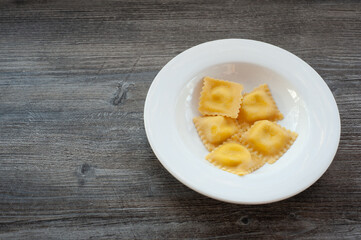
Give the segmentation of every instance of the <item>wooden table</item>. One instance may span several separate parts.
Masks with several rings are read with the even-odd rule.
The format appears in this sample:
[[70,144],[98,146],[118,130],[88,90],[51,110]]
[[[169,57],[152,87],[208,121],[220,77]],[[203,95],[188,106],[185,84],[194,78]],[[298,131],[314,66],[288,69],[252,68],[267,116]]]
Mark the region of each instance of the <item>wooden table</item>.
[[[166,0],[152,1],[80,0],[64,1],[44,0],[6,0],[0,2],[0,239],[267,239],[361,239],[361,1],[242,1],[170,1]],[[289,199],[268,205],[246,206],[224,203],[203,196],[182,185],[162,167],[149,146],[143,124],[143,107],[148,88],[158,71],[172,58],[184,50],[199,43],[221,38],[242,38],[259,40],[277,45],[294,53],[310,64],[325,80],[335,96],[341,114],[342,130],[340,145],[332,165],[320,180],[307,190]]]

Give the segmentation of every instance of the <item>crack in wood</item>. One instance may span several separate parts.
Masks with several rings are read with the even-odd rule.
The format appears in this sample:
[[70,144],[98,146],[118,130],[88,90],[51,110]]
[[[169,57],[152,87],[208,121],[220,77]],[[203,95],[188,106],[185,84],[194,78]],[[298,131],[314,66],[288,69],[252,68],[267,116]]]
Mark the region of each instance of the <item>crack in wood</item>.
[[126,98],[127,93],[129,84],[127,83],[122,82],[120,83],[119,83],[118,87],[112,102],[114,106],[115,105],[116,106],[124,102]]
[[125,80],[120,82],[114,95],[112,102],[112,104],[116,106],[122,103],[126,100],[127,95],[127,91],[130,89],[128,88],[134,84],[130,84],[127,82],[130,77],[133,73],[135,69],[135,68],[139,61],[141,57],[140,55],[135,61],[131,69],[131,70],[125,78]]
[[78,179],[78,184],[81,186],[85,185],[86,181],[87,180],[95,177],[95,167],[87,163],[85,163],[83,164],[77,168],[76,173],[76,175]]

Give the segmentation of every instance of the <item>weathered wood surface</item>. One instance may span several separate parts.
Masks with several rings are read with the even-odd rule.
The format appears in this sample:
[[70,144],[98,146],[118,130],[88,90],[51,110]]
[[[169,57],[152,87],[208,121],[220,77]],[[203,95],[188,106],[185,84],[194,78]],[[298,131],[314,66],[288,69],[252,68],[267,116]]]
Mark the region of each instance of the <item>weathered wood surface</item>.
[[[0,239],[246,239],[361,239],[361,231],[361,1],[170,1],[166,0],[150,1],[81,0],[77,1],[33,0],[0,1]],[[342,123],[342,134],[339,149],[332,165],[322,178],[309,189],[290,199],[269,205],[247,206],[228,204],[207,198],[187,188],[172,177],[158,162],[147,141],[143,124],[143,106],[147,91],[157,72],[175,55],[192,46],[207,41],[222,38],[248,38],[272,43],[295,53],[316,69],[328,84],[338,102]]]

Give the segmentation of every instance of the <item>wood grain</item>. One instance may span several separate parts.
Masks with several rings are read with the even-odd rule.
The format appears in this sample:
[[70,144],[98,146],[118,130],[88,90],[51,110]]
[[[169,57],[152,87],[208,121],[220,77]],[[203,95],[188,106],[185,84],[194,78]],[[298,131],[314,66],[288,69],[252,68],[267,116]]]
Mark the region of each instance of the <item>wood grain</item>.
[[[102,0],[57,1],[52,0],[0,0],[0,239],[296,239],[361,239],[361,233],[361,46],[361,1],[192,1],[188,0],[128,1]],[[341,114],[342,130],[340,146],[331,167],[320,180],[307,190],[290,199],[268,205],[248,206],[228,204],[207,198],[187,188],[172,177],[158,162],[146,139],[143,123],[143,106],[147,91],[157,72],[173,57],[187,48],[203,42],[223,38],[245,38],[269,42],[291,51],[309,63],[325,80],[335,96]]]

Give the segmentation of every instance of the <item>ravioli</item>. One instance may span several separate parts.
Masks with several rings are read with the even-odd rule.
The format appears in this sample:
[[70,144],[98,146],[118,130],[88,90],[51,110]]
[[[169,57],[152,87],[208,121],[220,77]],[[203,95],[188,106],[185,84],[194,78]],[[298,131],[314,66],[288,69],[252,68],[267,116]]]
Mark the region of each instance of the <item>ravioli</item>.
[[201,94],[199,105],[199,110],[202,115],[216,115],[227,116],[233,118],[237,118],[239,110],[239,107],[242,101],[242,95],[243,85],[237,83],[231,82],[215,79],[208,77],[204,77],[203,82],[203,88]]
[[216,79],[209,77],[204,77],[202,89],[198,109],[202,116],[193,118],[193,121],[197,131],[204,145],[210,152],[206,157],[207,160],[217,167],[228,172],[242,176],[250,173],[260,168],[267,162],[272,164],[278,160],[292,145],[297,138],[298,134],[287,129],[277,124],[277,121],[283,119],[283,115],[279,110],[267,84],[260,85],[254,89],[249,93],[242,95],[243,88],[242,84]]
[[243,146],[238,142],[233,141],[229,141],[219,146],[206,156],[206,159],[219,168],[226,171],[239,175],[243,175],[248,174],[256,170],[265,164],[265,160],[250,152],[247,148]]
[[282,127],[276,123],[266,120],[262,120],[254,123],[246,133],[241,136],[240,142],[256,153],[262,158],[266,160],[271,164],[278,160],[289,148],[297,138],[298,134]]
[[236,120],[228,117],[220,116],[207,116],[205,117],[194,117],[193,121],[196,127],[198,133],[203,143],[208,150],[211,151],[216,147],[221,144],[237,132],[239,128]]
[[283,119],[283,114],[279,111],[275,102],[267,85],[268,84],[263,84],[254,89],[251,93],[245,94],[240,109],[238,118],[241,122],[245,122],[252,123],[259,120],[266,120],[275,121]]

